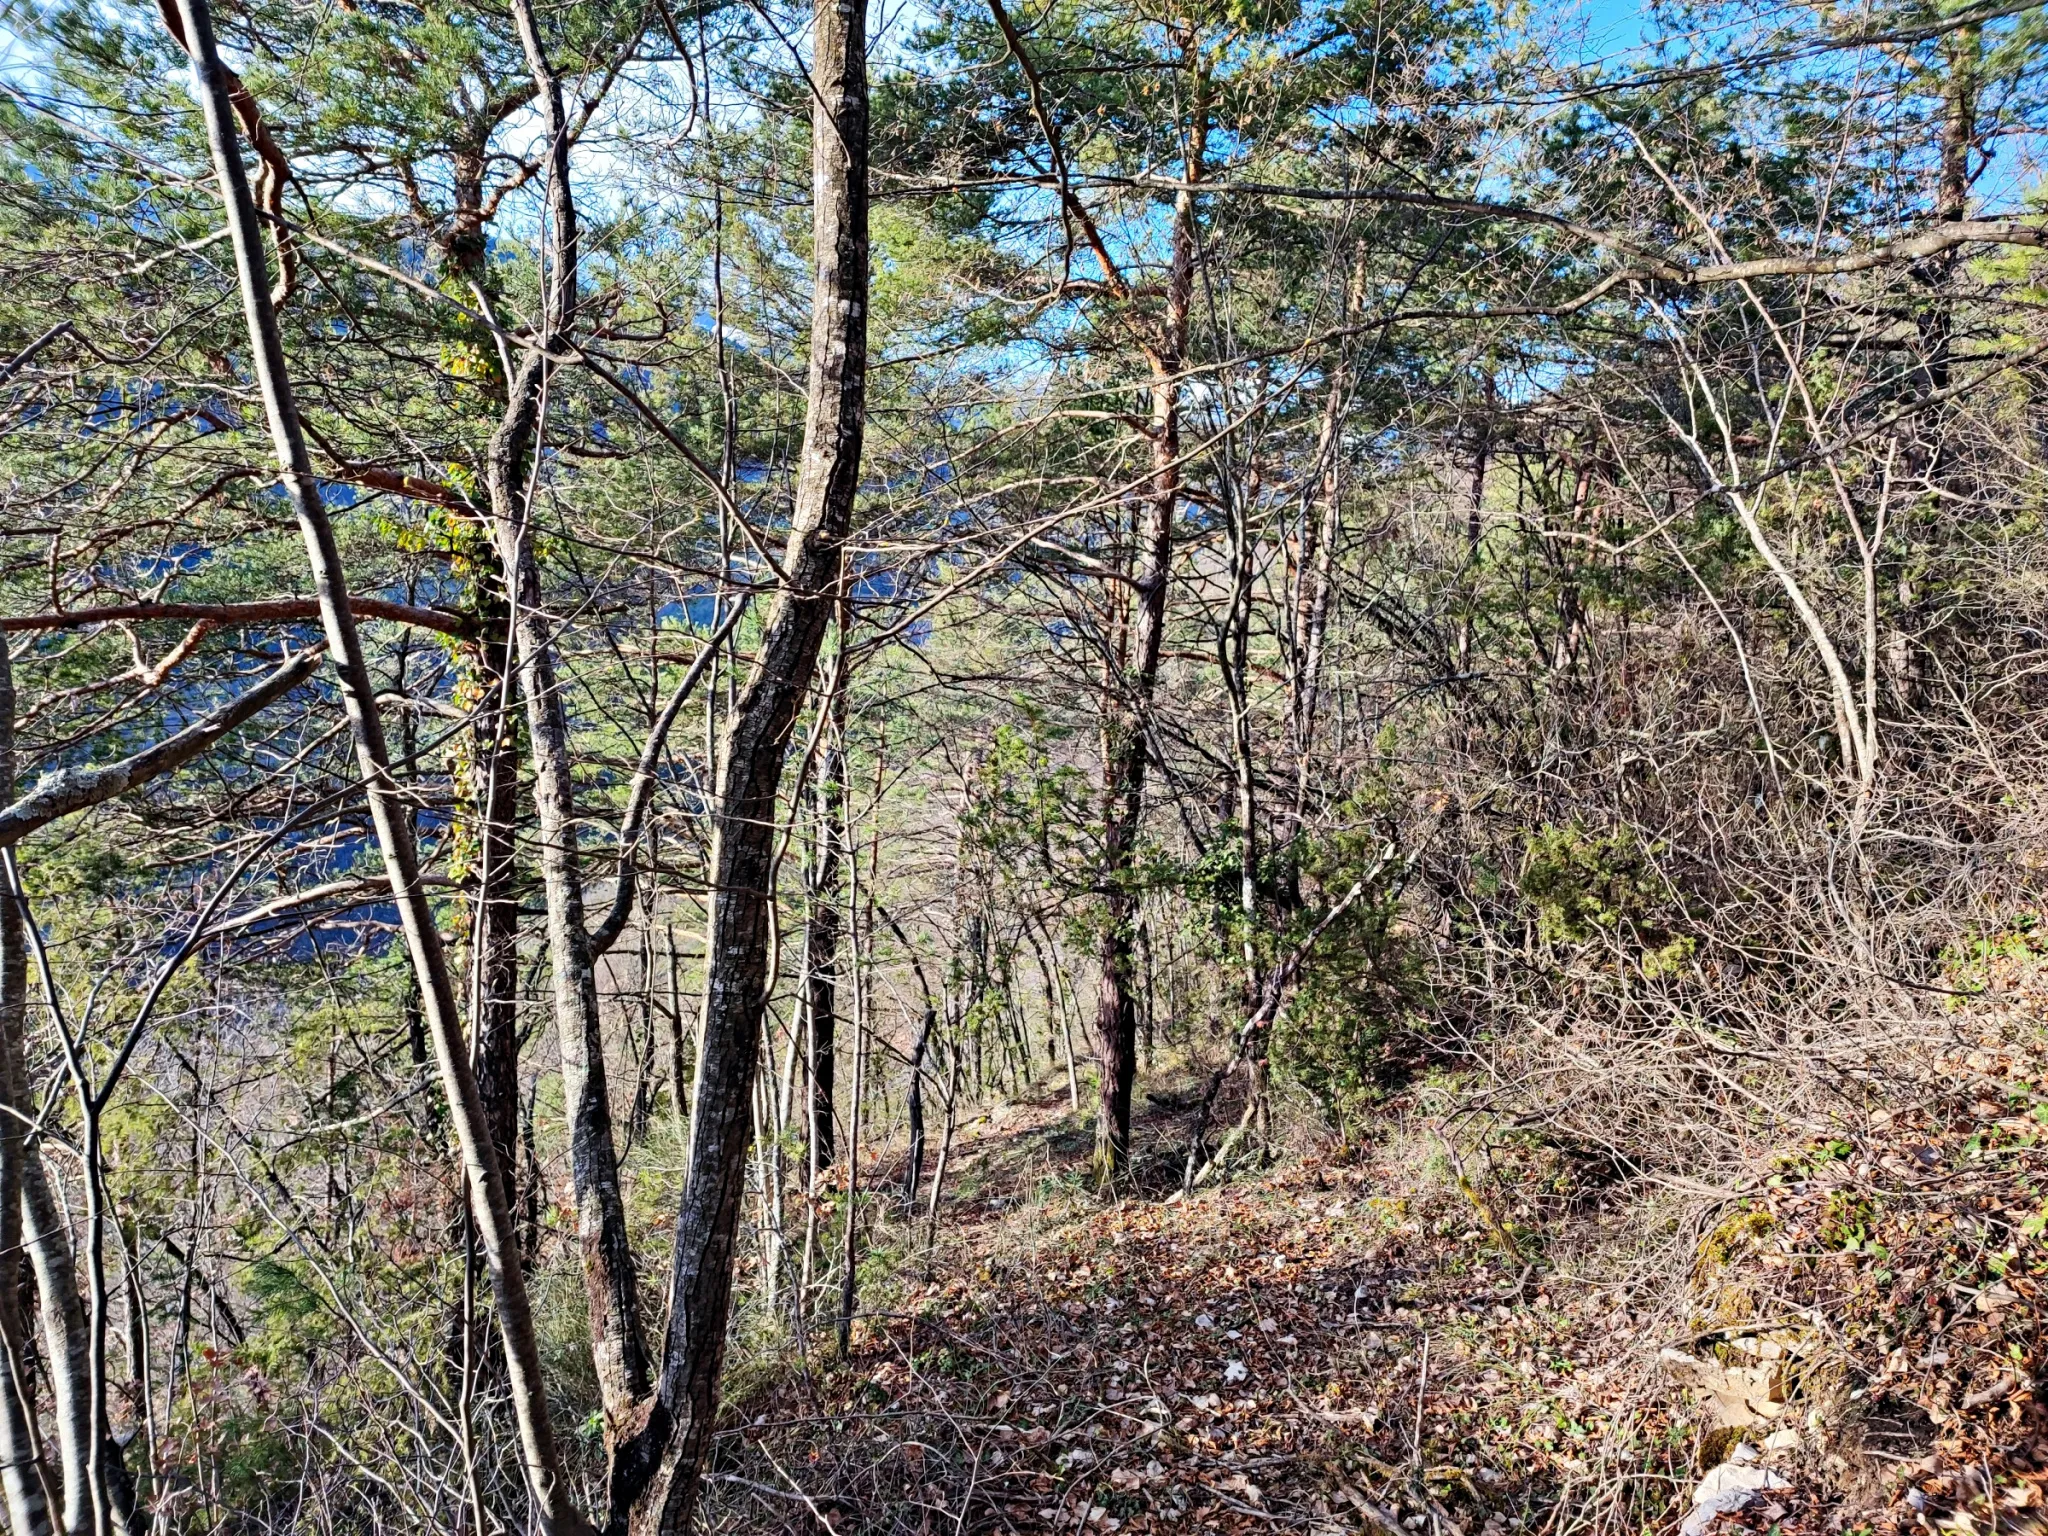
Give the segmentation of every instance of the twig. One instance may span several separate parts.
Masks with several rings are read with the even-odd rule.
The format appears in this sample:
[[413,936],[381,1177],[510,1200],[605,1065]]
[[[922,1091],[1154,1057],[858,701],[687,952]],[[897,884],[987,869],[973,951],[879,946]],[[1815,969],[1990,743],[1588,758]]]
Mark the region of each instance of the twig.
[[757,1447],[774,1471],[786,1481],[830,1536],[838,1536],[838,1532],[827,1515],[812,1498],[787,1472],[776,1460],[764,1441],[758,1441]]

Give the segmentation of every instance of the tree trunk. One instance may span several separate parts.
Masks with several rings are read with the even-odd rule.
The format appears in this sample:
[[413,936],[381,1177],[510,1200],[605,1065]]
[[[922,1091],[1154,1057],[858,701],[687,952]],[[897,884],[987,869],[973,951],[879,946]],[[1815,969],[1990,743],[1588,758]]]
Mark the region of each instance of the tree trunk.
[[843,837],[840,824],[844,795],[845,761],[844,741],[845,709],[844,654],[834,669],[827,711],[826,742],[819,773],[815,816],[817,860],[810,891],[806,941],[805,1005],[809,1044],[811,1166],[815,1172],[831,1165],[835,1155],[836,984],[841,920],[839,892]]
[[586,1529],[560,1474],[527,1296],[500,1169],[470,1064],[443,946],[393,779],[374,687],[349,603],[341,556],[311,465],[265,276],[260,229],[240,154],[206,0],[177,0],[214,167],[226,212],[253,364],[284,486],[301,530],[375,828],[433,1042],[468,1185],[480,1243],[492,1281],[524,1468],[542,1531],[575,1535]]
[[[1981,25],[1962,26],[1940,46],[1949,71],[1942,90],[1935,212],[1936,223],[1956,223],[1967,216],[1972,177],[1971,161],[1978,135],[1978,102],[1983,64],[1983,38]],[[1936,392],[1950,387],[1954,338],[1955,276],[1963,264],[1960,251],[1949,251],[1930,263],[1924,275],[1935,295],[1922,329],[1929,389]]]
[[[1176,195],[1164,316],[1149,355],[1151,482],[1143,507],[1133,583],[1136,611],[1122,665],[1106,667],[1102,727],[1105,913],[1098,950],[1099,972],[1096,1029],[1103,1056],[1095,1160],[1098,1177],[1114,1178],[1128,1163],[1137,1048],[1134,979],[1135,855],[1148,754],[1147,717],[1158,670],[1165,622],[1175,516],[1180,492],[1180,373],[1186,349],[1194,254],[1194,197],[1187,189]],[[1185,181],[1201,179],[1206,139],[1206,77],[1198,78],[1194,130]]]
[[[0,1345],[5,1349],[5,1379],[0,1381],[0,1490],[4,1492],[11,1528],[19,1536],[42,1536],[51,1529],[49,1470],[41,1454],[35,1411],[22,1268],[16,1257],[23,1240],[23,1204],[29,1161],[38,1154],[26,1131],[35,1114],[25,1069],[27,974],[21,912],[13,901],[0,898]],[[0,803],[12,803],[15,787],[14,741],[15,697],[6,646],[0,642]]]
[[[62,1480],[62,1529],[70,1536],[94,1532],[97,1499],[91,1484],[92,1394],[89,1332],[78,1287],[75,1259],[62,1212],[33,1142],[28,1144],[22,1166],[22,1239],[36,1279],[46,1367],[49,1373],[57,1451]],[[17,908],[12,936],[20,938],[20,916]]]
[[509,606],[494,615],[482,652],[480,683],[484,693],[473,730],[472,803],[478,822],[478,865],[474,931],[472,1026],[479,1096],[488,1132],[507,1183],[507,1202],[516,1207],[519,1120],[517,1013],[519,911],[516,891],[515,826],[519,765],[517,730],[507,699],[512,646]]
[[1230,598],[1218,642],[1219,664],[1231,710],[1231,761],[1233,784],[1233,816],[1239,827],[1238,893],[1242,979],[1246,1008],[1254,1005],[1259,986],[1256,932],[1259,856],[1257,829],[1256,766],[1253,753],[1249,667],[1257,537],[1247,495],[1231,493],[1226,504],[1226,528],[1231,575]]
[[837,1318],[837,1353],[842,1362],[850,1356],[852,1328],[857,1302],[859,1246],[860,1170],[859,1161],[863,1116],[863,1100],[866,1092],[867,1024],[864,1007],[859,1006],[860,928],[856,920],[853,936],[856,962],[852,1087],[849,1101],[848,1156],[842,1240],[840,1303]]
[[685,1190],[676,1223],[666,1345],[659,1385],[642,1431],[613,1463],[612,1526],[641,1536],[679,1536],[692,1522],[703,1458],[713,1429],[725,1345],[735,1242],[751,1131],[750,1102],[766,988],[778,789],[791,730],[811,681],[841,580],[842,549],[858,486],[864,420],[868,278],[866,17],[858,0],[818,0],[814,25],[813,130],[815,286],[805,439],[781,589],[762,633],[753,670],[727,721],[716,769],[707,950],[708,982],[701,1032]]
[[[1321,699],[1321,675],[1330,614],[1333,563],[1341,526],[1344,467],[1343,425],[1349,404],[1353,359],[1346,350],[1333,358],[1318,432],[1316,505],[1305,514],[1296,583],[1293,643],[1289,650],[1288,685],[1290,722],[1295,765],[1290,832],[1298,840],[1306,826],[1315,734]],[[1340,326],[1348,326],[1363,301],[1367,268],[1363,248],[1356,253],[1344,288],[1338,316]],[[1291,860],[1286,889],[1289,906],[1299,908],[1298,860]]]
[[904,1179],[906,1208],[913,1209],[921,1183],[926,1150],[923,1077],[925,1059],[936,1022],[936,1009],[928,1002],[925,1007],[919,1033],[915,1040],[908,1064],[906,1099],[908,1147]]
[[[513,630],[512,584],[497,548],[495,522],[485,513],[476,520],[487,540],[477,554],[478,573],[471,584],[482,635],[474,648],[478,689],[472,732],[470,808],[478,823],[477,889],[472,922],[471,1032],[478,1089],[512,1210],[519,1207],[518,905],[516,837],[519,743],[514,711],[516,646]],[[489,127],[480,125],[470,145],[454,154],[451,188],[454,205],[435,241],[444,260],[468,284],[485,314],[494,314],[497,288],[485,233],[484,155],[472,146],[488,137]],[[500,419],[514,380],[509,350],[501,339],[496,348],[502,378]]]
[[570,136],[561,87],[545,56],[529,4],[516,0],[514,13],[550,135],[547,199],[552,245],[542,327],[544,347],[525,356],[510,386],[505,415],[490,445],[485,467],[500,556],[512,586],[514,626],[530,744],[546,906],[554,1012],[570,1128],[570,1160],[594,1366],[610,1445],[625,1433],[650,1385],[650,1366],[624,1209],[605,1067],[601,1014],[579,860],[569,729],[554,644],[555,628],[545,608],[532,532],[533,488],[527,483],[540,432],[551,355],[559,355],[576,316],[579,233],[570,182]]

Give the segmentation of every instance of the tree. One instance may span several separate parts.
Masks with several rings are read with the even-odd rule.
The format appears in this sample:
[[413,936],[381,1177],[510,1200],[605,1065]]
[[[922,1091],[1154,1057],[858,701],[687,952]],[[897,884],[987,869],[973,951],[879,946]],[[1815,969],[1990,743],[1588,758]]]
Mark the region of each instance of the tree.
[[411,829],[398,800],[374,690],[349,603],[346,573],[312,472],[265,273],[260,229],[235,136],[229,89],[215,48],[206,0],[181,0],[179,9],[231,238],[249,343],[281,474],[305,543],[383,858],[401,918],[467,1179],[472,1217],[491,1280],[531,1492],[544,1530],[575,1533],[586,1524],[566,1497],[541,1380],[535,1336],[503,1176],[471,1070],[440,934],[421,882]]
[[706,1003],[700,1030],[686,1188],[676,1222],[665,1354],[643,1427],[617,1456],[612,1481],[613,1524],[638,1533],[687,1531],[695,1512],[699,1477],[714,1422],[752,1117],[752,1094],[768,969],[768,926],[777,794],[790,733],[810,684],[836,599],[860,475],[866,404],[869,263],[866,15],[857,0],[821,0],[813,17],[812,122],[814,283],[807,410],[795,503],[777,591],[751,669],[721,738],[715,778]]

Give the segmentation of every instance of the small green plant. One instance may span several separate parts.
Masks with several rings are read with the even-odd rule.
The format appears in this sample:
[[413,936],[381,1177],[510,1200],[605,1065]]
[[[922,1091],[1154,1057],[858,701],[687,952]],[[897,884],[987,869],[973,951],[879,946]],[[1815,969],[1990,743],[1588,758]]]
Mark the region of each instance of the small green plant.
[[1529,836],[1519,886],[1523,898],[1534,910],[1539,940],[1549,944],[1578,945],[1603,936],[1626,943],[1637,952],[1637,962],[1645,978],[1654,980],[1681,972],[1697,952],[1697,939],[1677,931],[1678,917],[1673,894],[1654,863],[1663,846],[1645,843],[1628,828],[1596,835],[1574,826],[1544,825]]
[[[2044,929],[2039,913],[2023,912],[2011,917],[2001,928],[1973,934],[1946,947],[1941,956],[1945,978],[1952,989],[1964,995],[2007,989],[2048,963],[2048,929]],[[1959,1006],[1968,1000],[1966,996],[1951,999],[1951,1006]]]
[[1877,1218],[1876,1208],[1868,1198],[1848,1190],[1834,1190],[1829,1193],[1818,1228],[1820,1239],[1830,1248],[1852,1252],[1861,1250],[1868,1244]]
[[1772,1161],[1773,1174],[1768,1182],[1775,1186],[1806,1181],[1814,1177],[1831,1164],[1848,1161],[1855,1149],[1850,1142],[1840,1139],[1832,1139],[1797,1150],[1778,1154]]

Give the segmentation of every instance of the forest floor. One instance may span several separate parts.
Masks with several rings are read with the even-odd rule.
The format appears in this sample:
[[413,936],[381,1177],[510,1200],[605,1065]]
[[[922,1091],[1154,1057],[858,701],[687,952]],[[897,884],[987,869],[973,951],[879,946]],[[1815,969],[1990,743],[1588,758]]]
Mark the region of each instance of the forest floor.
[[[828,1323],[805,1350],[740,1354],[710,1498],[713,1529],[860,1533],[1306,1532],[1310,1536],[1609,1536],[1656,1531],[1694,1536],[2042,1532],[2048,1517],[2048,1036],[2030,1026],[2025,1049],[1985,1037],[1935,1048],[1858,1121],[1776,1152],[1738,1194],[1707,1202],[1577,1186],[1555,1162],[1490,1167],[1482,1198],[1410,1098],[1389,1101],[1370,1144],[1343,1149],[1307,1132],[1265,1164],[1183,1198],[1178,1188],[1190,1093],[1154,1095],[1139,1128],[1131,1189],[1108,1197],[1090,1187],[1088,1118],[1059,1095],[1005,1106],[959,1129],[934,1246],[892,1193],[879,1198],[850,1358],[838,1360]],[[1542,1217],[1540,1231],[1498,1214],[1508,1208]]]
[[1180,1114],[1173,1099],[1151,1104],[1139,1137],[1137,1193],[1105,1199],[1086,1186],[1089,1133],[1060,1095],[1005,1107],[960,1130],[936,1250],[905,1247],[877,1258],[848,1361],[831,1360],[829,1327],[792,1368],[759,1374],[736,1393],[714,1495],[714,1526],[871,1532],[1378,1531],[1387,1536],[1532,1536],[1564,1528],[1641,1529],[1691,1491],[1695,1431],[1671,1418],[1654,1363],[1664,1332],[1614,1291],[1539,1269],[1487,1234],[1474,1206],[1397,1137],[1377,1152],[1297,1151],[1186,1199],[1176,1191]]

